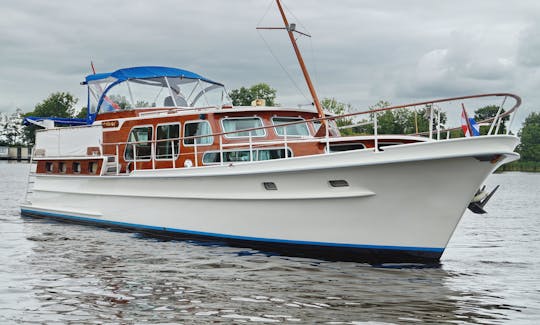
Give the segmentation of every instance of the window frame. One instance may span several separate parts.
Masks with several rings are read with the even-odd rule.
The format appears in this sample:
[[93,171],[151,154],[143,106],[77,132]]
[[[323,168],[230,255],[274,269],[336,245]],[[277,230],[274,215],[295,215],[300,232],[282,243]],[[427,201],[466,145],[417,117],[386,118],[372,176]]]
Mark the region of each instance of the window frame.
[[[278,160],[276,159],[271,159],[259,160],[259,151],[264,150],[282,150],[284,149],[288,151],[288,155],[287,158],[295,157],[293,151],[289,146],[285,147],[272,147],[254,148],[252,149],[253,153],[252,154],[254,158],[251,162],[250,160],[244,161],[224,161],[223,163],[247,163],[252,162],[263,161]],[[202,162],[203,165],[217,165],[221,164],[221,161],[215,162],[205,162],[205,155],[217,153],[220,157],[220,150],[211,150],[203,153]],[[223,150],[223,153],[245,151],[249,153],[249,147],[244,149],[239,149]],[[283,158],[277,158],[280,159],[286,159],[285,157]]]
[[[155,143],[153,153],[153,158],[156,160],[162,161],[166,161],[171,160],[169,161],[177,160],[180,154],[181,146],[180,147],[180,142],[182,126],[180,122],[168,122],[170,123],[165,123],[157,124],[156,126],[155,139]],[[162,158],[158,158],[157,152],[158,144],[162,142],[165,143],[168,141],[165,139],[159,139],[165,141],[158,141],[157,136],[158,138],[158,131],[159,127],[164,126],[168,126],[170,125],[178,125],[178,149],[172,157]],[[169,140],[172,139],[177,139],[175,138],[167,138],[169,142],[174,142],[174,140]]]
[[46,161],[45,164],[45,169],[46,173],[54,173],[55,171],[55,166],[54,162],[50,161]]
[[81,163],[80,161],[76,161],[72,163],[72,172],[75,174],[80,174],[82,170]]
[[[331,153],[338,152],[342,152],[356,150],[362,150],[367,149],[367,146],[363,143],[344,143],[336,142],[334,143],[330,143],[330,147],[328,148],[327,149],[325,145],[325,150],[326,150]],[[341,147],[352,146],[356,146],[356,145],[360,146],[361,144],[362,148],[353,149],[345,150],[332,150],[332,147]]]
[[[285,132],[283,134],[279,134],[278,129],[279,128],[283,128],[284,130],[288,127],[286,126],[281,126],[278,124],[274,124],[274,119],[284,119],[297,120],[301,120],[304,122],[300,123],[299,121],[298,125],[304,125],[307,132],[307,135],[300,135],[292,134],[294,135],[287,134],[286,136],[289,137],[302,138],[309,137],[313,137],[313,136],[307,122],[306,122],[305,118],[301,117],[285,116],[274,116],[271,118],[271,122],[274,127],[274,131],[277,137],[285,137]],[[284,124],[289,123],[295,121],[291,121]]]
[[[333,130],[339,134],[340,134],[339,128],[335,119],[327,119],[328,123],[329,121],[330,128],[329,133],[331,129],[332,130]],[[312,120],[311,125],[313,128],[314,132],[314,136],[317,134],[320,129],[320,128],[322,125],[322,120],[317,120],[319,121],[313,121]],[[318,124],[318,128],[317,126]]]
[[[226,120],[232,120],[253,119],[257,119],[261,122],[261,126],[260,127],[263,132],[263,135],[251,135],[252,138],[262,138],[267,136],[267,134],[264,122],[262,118],[257,116],[252,116],[254,117],[225,117],[220,119],[221,128],[223,133],[224,133],[228,131],[225,131],[224,122]],[[225,137],[231,139],[238,139],[247,138],[251,137],[249,135],[241,136],[233,136],[230,134],[239,133],[241,132],[232,132],[234,133],[224,134]]]
[[288,151],[287,156],[288,159],[294,157],[294,153],[291,147],[287,146],[285,147],[267,147],[259,148],[255,149],[256,153],[257,160],[253,160],[256,161],[265,161],[282,159],[286,159],[286,158],[270,159],[261,160],[259,159],[260,151],[267,150],[280,150],[284,149]]
[[150,124],[146,124],[144,125],[137,125],[131,128],[128,134],[128,138],[125,146],[124,153],[123,157],[125,162],[131,162],[135,161],[135,157],[134,155],[131,159],[127,159],[126,154],[128,146],[134,147],[133,146],[129,140],[131,134],[134,129],[139,128],[151,128],[152,132],[152,135],[148,141],[149,142],[151,147],[150,152],[150,157],[146,159],[141,159],[137,157],[136,161],[150,161],[153,159],[155,159],[154,152],[152,149],[154,142],[154,125]]
[[62,161],[58,163],[58,167],[59,173],[64,174],[68,173],[67,172],[67,165],[65,161]]
[[391,146],[400,145],[404,144],[403,142],[389,141],[380,141],[379,139],[378,144],[378,148],[376,148],[380,151],[384,151],[384,149],[383,148]]
[[[198,120],[193,120],[185,121],[184,124],[182,133],[183,137],[182,142],[183,146],[188,147],[193,147],[197,146],[197,147],[213,145],[215,140],[214,137],[213,133],[212,124],[207,120],[200,119]],[[204,122],[208,124],[210,130],[210,134],[207,136],[205,135],[200,137],[202,138],[207,137],[211,138],[211,143],[205,144],[197,144],[196,142],[196,138],[193,139],[195,143],[191,144],[186,144],[186,138],[185,140],[186,134],[186,125],[191,124],[198,123],[202,123],[200,122]]]
[[98,162],[94,161],[89,161],[87,165],[87,170],[88,174],[94,175],[98,174],[98,171],[99,167]]

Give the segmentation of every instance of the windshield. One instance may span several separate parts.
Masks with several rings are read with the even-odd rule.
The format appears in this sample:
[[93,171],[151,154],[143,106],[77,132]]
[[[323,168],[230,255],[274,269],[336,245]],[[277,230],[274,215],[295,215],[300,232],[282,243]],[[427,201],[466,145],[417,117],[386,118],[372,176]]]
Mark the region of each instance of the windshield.
[[207,82],[199,79],[191,79],[179,77],[157,77],[153,78],[137,78],[116,82],[111,78],[97,80],[88,83],[89,106],[90,114],[141,108],[164,107],[190,108],[211,107],[221,107],[224,105],[230,105],[231,101],[226,92],[224,86]]

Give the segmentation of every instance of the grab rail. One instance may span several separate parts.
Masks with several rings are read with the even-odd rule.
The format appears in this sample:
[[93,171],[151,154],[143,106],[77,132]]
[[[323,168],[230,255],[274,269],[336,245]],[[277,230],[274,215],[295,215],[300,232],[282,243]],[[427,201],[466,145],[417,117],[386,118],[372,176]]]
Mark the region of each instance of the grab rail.
[[[417,102],[411,104],[391,106],[333,116],[303,120],[243,129],[225,132],[217,132],[209,134],[164,139],[133,142],[125,142],[103,143],[101,147],[115,146],[116,161],[119,162],[119,146],[132,146],[133,156],[133,169],[137,170],[137,162],[152,160],[152,169],[156,168],[156,160],[161,160],[155,156],[157,144],[161,142],[171,142],[171,157],[173,168],[176,168],[176,160],[183,155],[194,155],[195,167],[199,167],[199,144],[197,139],[212,137],[219,137],[220,164],[224,164],[224,147],[237,147],[248,146],[250,153],[250,161],[253,161],[253,148],[277,144],[282,144],[285,151],[285,158],[288,158],[288,143],[311,142],[324,139],[326,144],[325,155],[330,153],[330,143],[334,137],[327,126],[323,137],[314,136],[304,137],[300,136],[292,140],[287,133],[287,126],[312,123],[314,127],[316,123],[324,120],[334,122],[339,119],[355,117],[361,115],[369,114],[372,118],[373,130],[374,152],[378,152],[380,133],[378,119],[381,112],[407,108],[415,108],[421,106],[430,106],[429,122],[429,130],[425,132],[411,133],[409,135],[421,136],[426,135],[432,140],[434,135],[433,124],[435,117],[433,113],[434,109],[438,108],[436,119],[436,139],[440,141],[440,132],[447,132],[448,139],[450,131],[461,129],[460,127],[446,128],[441,128],[440,107],[436,104],[461,100],[475,99],[491,97],[504,97],[503,102],[499,107],[497,114],[493,117],[478,121],[479,125],[489,123],[490,127],[487,135],[497,134],[503,119],[512,114],[511,120],[507,130],[507,134],[513,121],[516,109],[521,105],[521,99],[518,95],[507,93],[494,93],[456,97],[427,101]],[[282,139],[264,140],[253,141],[253,131],[264,130],[277,127],[284,128],[284,133]],[[193,152],[186,153],[176,152],[174,144],[176,141],[180,150],[180,142],[189,139],[193,139]],[[238,139],[227,139],[233,143],[223,143],[223,137],[232,134],[236,134],[242,132],[248,132],[248,143],[237,142]],[[150,159],[137,159],[137,148],[139,144],[150,145]],[[503,107],[508,97],[513,98],[516,103],[511,108],[503,112]],[[321,123],[322,128],[326,124]]]

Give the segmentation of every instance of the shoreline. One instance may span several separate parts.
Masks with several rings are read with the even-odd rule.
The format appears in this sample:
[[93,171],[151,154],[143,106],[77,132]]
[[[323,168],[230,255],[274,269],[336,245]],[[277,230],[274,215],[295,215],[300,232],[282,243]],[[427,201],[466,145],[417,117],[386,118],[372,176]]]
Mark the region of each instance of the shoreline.
[[508,172],[506,171],[515,172],[540,172],[540,162],[530,161],[518,161],[520,160],[513,162],[500,167],[496,172]]

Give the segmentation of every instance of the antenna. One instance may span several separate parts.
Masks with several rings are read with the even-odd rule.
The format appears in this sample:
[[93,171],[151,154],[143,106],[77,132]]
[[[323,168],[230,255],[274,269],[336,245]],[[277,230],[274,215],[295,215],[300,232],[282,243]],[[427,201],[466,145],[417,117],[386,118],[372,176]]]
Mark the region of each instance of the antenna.
[[92,60],[91,62],[91,68],[93,72],[93,74],[96,74],[96,71]]

